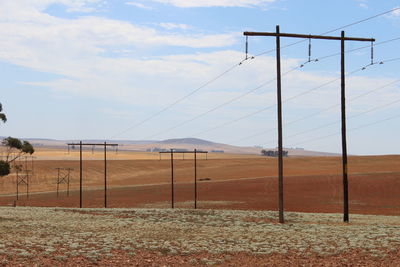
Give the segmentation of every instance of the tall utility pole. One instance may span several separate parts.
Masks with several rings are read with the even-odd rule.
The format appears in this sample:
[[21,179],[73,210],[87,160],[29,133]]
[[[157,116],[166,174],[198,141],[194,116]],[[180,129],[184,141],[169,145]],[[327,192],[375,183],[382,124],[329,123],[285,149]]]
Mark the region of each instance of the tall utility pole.
[[107,208],[107,144],[108,143],[104,142],[104,207]]
[[279,196],[278,194],[279,210],[279,222],[284,224],[284,205],[283,182],[283,141],[282,108],[281,83],[281,64],[280,41],[280,30],[278,25],[276,28],[276,48],[277,70],[277,111],[278,133],[278,178],[279,176],[278,186]]
[[89,146],[93,148],[93,147],[98,146],[104,146],[104,207],[107,208],[107,147],[114,147],[118,148],[118,144],[111,144],[106,142],[102,143],[84,143],[81,141],[78,143],[68,143],[68,152],[69,150],[69,146],[72,146],[79,145],[80,149],[80,180],[80,201],[79,205],[81,209],[83,206],[83,159],[82,154],[83,146]]
[[346,130],[346,120],[345,97],[345,41],[375,42],[375,39],[363,38],[346,37],[343,30],[340,37],[334,36],[312,35],[284,33],[280,33],[279,25],[276,26],[276,32],[244,32],[244,36],[269,36],[276,37],[276,47],[277,69],[277,101],[278,123],[278,147],[279,157],[278,161],[279,179],[279,222],[284,223],[283,173],[283,160],[282,113],[281,82],[281,72],[280,49],[280,38],[283,37],[296,38],[330,40],[337,40],[341,41],[341,110],[342,132],[342,156],[343,178],[343,192],[344,196],[343,213],[344,214],[343,218],[344,222],[349,222],[348,188],[347,153]]
[[197,149],[194,149],[194,208],[197,209]]
[[174,186],[174,153],[190,154],[194,154],[194,208],[197,209],[197,154],[208,154],[208,151],[199,151],[195,148],[194,151],[187,151],[175,152],[174,149],[170,149],[170,151],[160,151],[159,153],[161,159],[161,154],[166,154],[166,153],[170,154],[171,174],[171,208],[175,207]]
[[80,208],[84,207],[83,206],[83,193],[82,195],[83,191],[83,167],[82,150],[82,142],[81,140],[79,144],[80,148]]
[[174,209],[174,155],[173,157],[174,153],[174,150],[172,149],[170,149],[171,161],[171,208]]

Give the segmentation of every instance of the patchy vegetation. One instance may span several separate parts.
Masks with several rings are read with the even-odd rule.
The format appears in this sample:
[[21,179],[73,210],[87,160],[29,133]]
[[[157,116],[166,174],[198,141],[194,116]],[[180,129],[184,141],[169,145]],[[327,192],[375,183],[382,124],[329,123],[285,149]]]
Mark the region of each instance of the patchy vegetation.
[[[116,257],[126,262],[134,263],[148,258],[151,264],[157,257],[179,260],[188,265],[207,265],[222,264],[248,257],[255,259],[275,259],[282,256],[288,258],[299,255],[303,258],[330,258],[353,251],[370,258],[381,262],[394,253],[399,253],[400,245],[400,216],[379,216],[353,215],[349,224],[341,223],[341,214],[331,214],[286,213],[287,223],[282,225],[276,223],[277,217],[276,212],[260,211],[138,209],[81,209],[51,208],[9,208],[1,207],[0,212],[0,230],[2,243],[0,247],[0,265],[31,264],[92,264],[96,263],[111,264]],[[172,260],[171,264],[180,265]]]

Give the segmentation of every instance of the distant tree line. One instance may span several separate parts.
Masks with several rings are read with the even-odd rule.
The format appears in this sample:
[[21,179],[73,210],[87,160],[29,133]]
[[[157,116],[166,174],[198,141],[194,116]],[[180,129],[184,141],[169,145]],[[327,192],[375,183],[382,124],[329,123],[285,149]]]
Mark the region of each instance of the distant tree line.
[[[262,155],[265,156],[274,157],[278,157],[279,155],[279,151],[271,150],[262,149],[261,152]],[[288,157],[288,151],[283,151],[283,157]]]

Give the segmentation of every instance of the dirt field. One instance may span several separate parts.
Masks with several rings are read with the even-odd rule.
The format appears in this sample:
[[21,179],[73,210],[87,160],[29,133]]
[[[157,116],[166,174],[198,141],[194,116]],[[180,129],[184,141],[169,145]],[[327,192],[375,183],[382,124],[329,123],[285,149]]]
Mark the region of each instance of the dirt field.
[[[209,181],[199,181],[198,192],[199,208],[245,209],[260,210],[277,210],[277,196],[276,159],[271,158],[249,157],[243,157],[202,160],[198,161],[198,180],[205,178]],[[301,157],[285,159],[285,209],[291,211],[314,212],[342,212],[342,202],[341,160],[337,157]],[[170,159],[138,159],[143,156],[136,155],[136,159],[110,160],[108,164],[108,207],[169,207],[171,198],[170,177]],[[367,214],[400,215],[400,156],[376,156],[372,157],[349,157],[350,202],[351,213]],[[74,160],[36,160],[34,167],[34,175],[30,181],[30,195],[28,200],[24,194],[26,188],[22,184],[19,190],[21,194],[17,205],[77,207],[79,205],[78,178],[79,161]],[[98,160],[86,160],[84,164],[84,193],[83,202],[85,207],[100,207],[104,206],[103,177],[103,162]],[[175,160],[175,199],[177,207],[193,207],[193,161],[187,156],[185,160]],[[55,167],[73,168],[70,185],[71,191],[68,198],[63,190],[57,199],[55,193],[57,172]],[[15,176],[4,177],[0,182],[0,187],[3,194],[0,198],[0,205],[12,205],[15,199]],[[67,186],[62,184],[59,189],[64,190]]]

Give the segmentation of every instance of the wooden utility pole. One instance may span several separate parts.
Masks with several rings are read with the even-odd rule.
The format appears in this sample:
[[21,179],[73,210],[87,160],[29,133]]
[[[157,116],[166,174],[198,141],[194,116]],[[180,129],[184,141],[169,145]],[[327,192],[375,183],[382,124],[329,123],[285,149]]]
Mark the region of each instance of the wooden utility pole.
[[194,149],[194,208],[197,209],[197,149]]
[[174,160],[173,156],[174,152],[173,149],[170,149],[171,161],[171,207],[173,210],[174,206]]
[[107,208],[107,144],[108,143],[104,142],[104,207]]
[[196,149],[192,151],[187,151],[175,152],[174,149],[170,149],[170,151],[160,151],[159,153],[161,159],[161,154],[166,154],[166,153],[170,154],[171,174],[171,208],[174,208],[175,201],[174,192],[174,153],[190,154],[194,154],[194,208],[197,209],[197,154],[208,154],[208,151],[200,151]]
[[80,146],[80,208],[82,208],[83,204],[82,194],[83,190],[82,192],[83,178],[83,170],[82,153],[82,142],[81,140],[79,144]]
[[81,141],[78,143],[71,143],[67,144],[68,146],[68,152],[69,150],[69,146],[72,146],[79,145],[80,149],[80,208],[84,207],[83,206],[83,198],[82,200],[83,194],[83,187],[82,189],[83,183],[83,167],[82,150],[83,146],[90,146],[93,148],[96,146],[104,146],[104,207],[107,208],[107,147],[114,147],[118,148],[118,144],[110,144],[106,142],[102,143],[84,143]]
[[343,194],[344,198],[343,207],[343,218],[344,222],[349,222],[349,212],[348,181],[348,172],[347,151],[347,147],[346,124],[346,115],[345,84],[345,33],[343,30],[341,33],[341,123],[342,145],[342,162],[343,184]]
[[349,222],[348,187],[347,154],[346,129],[345,89],[345,41],[351,41],[374,42],[376,39],[364,38],[346,37],[343,30],[340,37],[334,36],[312,35],[285,33],[281,33],[278,24],[276,27],[276,32],[244,32],[244,36],[269,36],[276,37],[276,47],[277,69],[277,101],[278,123],[278,150],[279,156],[278,161],[279,183],[279,222],[284,224],[284,210],[283,177],[283,162],[282,117],[281,79],[280,41],[280,37],[299,38],[307,39],[336,40],[341,41],[341,110],[342,132],[342,155],[343,177],[343,187],[344,201],[343,218],[344,222]]
[[278,186],[279,196],[278,194],[279,210],[279,222],[284,224],[284,205],[283,182],[283,142],[282,138],[283,138],[282,111],[282,107],[281,84],[281,71],[280,36],[280,30],[279,26],[276,26],[276,48],[277,70],[277,104],[278,138],[278,173],[279,177]]

